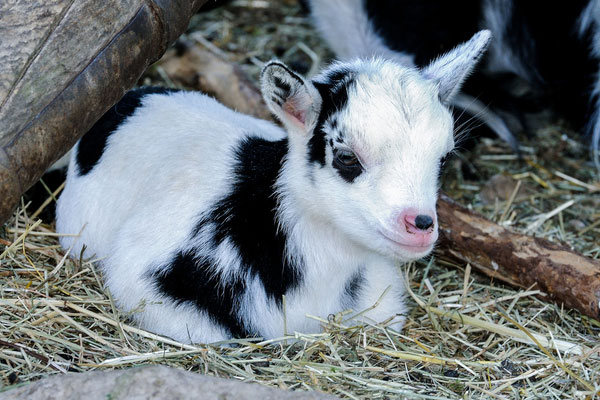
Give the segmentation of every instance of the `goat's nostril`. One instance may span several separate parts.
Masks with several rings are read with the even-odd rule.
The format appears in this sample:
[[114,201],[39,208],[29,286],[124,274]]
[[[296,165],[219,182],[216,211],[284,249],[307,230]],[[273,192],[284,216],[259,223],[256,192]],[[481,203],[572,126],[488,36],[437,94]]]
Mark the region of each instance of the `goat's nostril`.
[[417,215],[415,219],[415,225],[418,229],[422,230],[426,230],[430,228],[433,224],[433,218],[427,215]]

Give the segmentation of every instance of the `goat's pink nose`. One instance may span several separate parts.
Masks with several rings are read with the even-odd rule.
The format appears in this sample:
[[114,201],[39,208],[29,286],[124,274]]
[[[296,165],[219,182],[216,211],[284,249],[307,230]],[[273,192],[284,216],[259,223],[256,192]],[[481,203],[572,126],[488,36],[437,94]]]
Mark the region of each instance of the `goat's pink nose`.
[[401,214],[399,223],[404,225],[407,232],[415,234],[424,234],[428,233],[435,224],[434,217],[427,214],[419,214],[407,212]]
[[423,210],[415,208],[407,208],[394,216],[394,227],[390,230],[384,232],[384,236],[401,246],[416,251],[421,251],[433,245],[438,237],[436,222],[436,214],[434,210]]

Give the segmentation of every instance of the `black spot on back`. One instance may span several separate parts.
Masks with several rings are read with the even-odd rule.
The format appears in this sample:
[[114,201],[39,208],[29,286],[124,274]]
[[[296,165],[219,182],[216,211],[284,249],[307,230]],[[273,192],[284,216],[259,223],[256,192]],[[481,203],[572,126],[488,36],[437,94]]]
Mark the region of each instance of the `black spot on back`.
[[76,161],[80,175],[85,175],[91,171],[100,159],[104,151],[109,136],[130,116],[134,113],[137,108],[141,106],[141,99],[145,96],[151,94],[164,94],[178,91],[175,89],[156,87],[144,87],[127,92],[120,101],[108,110],[80,140],[77,149]]
[[341,70],[332,71],[323,81],[313,82],[319,93],[322,99],[322,104],[316,127],[313,134],[308,144],[309,149],[308,156],[309,161],[324,166],[325,162],[326,135],[324,129],[325,122],[336,112],[346,107],[348,100],[348,95],[350,88],[355,84],[352,76],[353,71],[346,69],[339,69]]
[[178,253],[163,274],[152,274],[159,289],[177,302],[191,302],[204,311],[216,322],[236,336],[260,335],[260,332],[252,332],[242,320],[238,305],[247,288],[246,283],[238,279],[224,280],[218,274],[215,278],[212,255],[216,247],[228,239],[239,253],[241,260],[241,269],[249,278],[256,277],[262,282],[266,295],[281,306],[282,295],[298,285],[302,277],[285,255],[286,234],[278,229],[276,217],[277,198],[274,193],[274,186],[288,147],[287,139],[273,142],[258,138],[248,138],[241,143],[235,154],[237,164],[234,169],[234,181],[231,193],[218,202],[214,207],[202,216],[191,236],[195,236],[205,232],[214,232],[211,247],[194,250],[200,257],[192,253]]

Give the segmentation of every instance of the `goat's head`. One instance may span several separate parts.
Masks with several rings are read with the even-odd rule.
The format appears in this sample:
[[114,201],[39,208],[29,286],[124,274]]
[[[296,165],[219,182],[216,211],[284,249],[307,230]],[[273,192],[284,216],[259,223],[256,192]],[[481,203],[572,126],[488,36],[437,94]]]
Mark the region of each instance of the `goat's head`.
[[335,63],[311,81],[306,80],[279,62],[271,62],[264,68],[262,76],[262,93],[269,107],[288,129],[290,147],[286,167],[296,196],[310,215],[344,233],[356,243],[368,249],[406,261],[424,256],[431,251],[438,235],[438,224],[435,210],[441,161],[454,147],[453,120],[447,105],[484,52],[491,35],[489,31],[481,31],[468,41],[434,61],[422,70],[406,68],[382,59],[360,60],[349,63]]

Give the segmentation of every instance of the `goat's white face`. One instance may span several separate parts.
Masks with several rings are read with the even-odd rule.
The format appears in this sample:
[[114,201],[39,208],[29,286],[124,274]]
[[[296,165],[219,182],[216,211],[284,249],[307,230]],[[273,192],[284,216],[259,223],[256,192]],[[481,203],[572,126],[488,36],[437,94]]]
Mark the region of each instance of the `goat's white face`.
[[473,67],[489,41],[489,32],[483,31],[464,44],[439,59],[422,71],[402,67],[390,61],[374,60],[333,65],[311,82],[306,81],[279,63],[269,63],[263,73],[263,94],[270,108],[288,128],[290,145],[287,167],[295,172],[293,185],[297,190],[308,213],[331,225],[363,247],[406,261],[422,257],[430,252],[437,238],[437,220],[435,209],[441,160],[454,148],[452,117],[445,105]]
[[[356,66],[357,73],[346,82],[347,102],[345,107],[332,113],[321,128],[325,136],[325,162],[323,168],[314,167],[314,188],[324,201],[323,209],[333,220],[334,224],[358,241],[386,254],[392,254],[405,260],[421,257],[430,251],[437,237],[437,220],[435,212],[440,161],[454,147],[452,118],[449,112],[440,102],[434,84],[424,79],[415,71],[404,69],[390,63],[376,62]],[[419,215],[419,225],[425,229],[418,229],[415,220]]]

